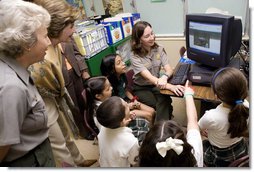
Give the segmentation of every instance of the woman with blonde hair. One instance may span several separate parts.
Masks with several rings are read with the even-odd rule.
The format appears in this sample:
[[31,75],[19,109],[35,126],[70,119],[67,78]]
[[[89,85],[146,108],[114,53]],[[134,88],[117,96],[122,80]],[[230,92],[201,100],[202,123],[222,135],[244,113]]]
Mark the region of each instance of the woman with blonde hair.
[[65,86],[62,70],[62,56],[61,54],[62,50],[60,42],[68,42],[74,32],[74,22],[79,16],[78,10],[73,7],[63,0],[34,0],[33,2],[47,9],[51,17],[51,22],[48,31],[48,35],[52,44],[48,49],[44,61],[33,65],[30,68],[31,74],[40,93],[41,94],[46,105],[46,109],[49,120],[48,119],[49,133],[49,137],[57,166],[62,166],[65,162],[72,166],[87,166],[88,161],[85,160],[78,149],[73,139],[73,136],[77,138],[79,136],[78,129],[73,118],[73,114],[71,113],[71,109],[74,105]]

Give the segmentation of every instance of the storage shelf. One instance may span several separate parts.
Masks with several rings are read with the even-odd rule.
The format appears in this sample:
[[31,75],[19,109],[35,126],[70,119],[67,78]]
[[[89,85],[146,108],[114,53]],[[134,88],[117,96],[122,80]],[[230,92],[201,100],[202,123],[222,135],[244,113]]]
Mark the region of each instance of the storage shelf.
[[[124,39],[119,41],[112,45],[111,45],[97,54],[92,57],[88,59],[85,59],[85,61],[88,67],[90,75],[93,76],[100,76],[101,74],[100,67],[103,56],[104,58],[107,55],[114,53],[116,53],[117,49],[118,46],[121,45],[127,41],[131,39],[131,36],[129,36]],[[130,65],[130,61],[128,60],[126,61],[125,62],[128,67]]]

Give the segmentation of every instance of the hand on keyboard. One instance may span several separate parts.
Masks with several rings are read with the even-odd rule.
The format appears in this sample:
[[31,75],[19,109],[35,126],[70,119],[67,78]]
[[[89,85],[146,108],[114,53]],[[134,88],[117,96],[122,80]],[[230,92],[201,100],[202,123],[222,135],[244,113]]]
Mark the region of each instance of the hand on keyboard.
[[168,84],[166,85],[166,89],[167,89],[174,93],[175,95],[179,96],[183,96],[185,88],[184,90],[184,86],[180,85],[176,85]]

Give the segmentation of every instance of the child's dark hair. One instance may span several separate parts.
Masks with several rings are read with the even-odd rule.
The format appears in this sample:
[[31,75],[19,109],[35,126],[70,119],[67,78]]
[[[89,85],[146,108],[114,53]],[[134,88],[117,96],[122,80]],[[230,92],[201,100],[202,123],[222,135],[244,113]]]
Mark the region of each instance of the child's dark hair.
[[88,119],[89,123],[93,126],[95,126],[93,119],[93,117],[95,106],[95,100],[97,100],[96,95],[97,94],[101,94],[105,88],[105,84],[107,79],[105,76],[99,76],[97,77],[92,77],[88,79],[85,83],[86,95],[87,100],[88,114]]
[[[192,167],[196,166],[197,163],[195,158],[191,151],[192,151],[192,147],[187,141],[185,132],[179,124],[174,121],[170,120],[168,121],[160,121],[154,124],[154,125],[149,131],[146,135],[146,136],[141,146],[139,154],[140,166],[143,167]],[[167,140],[170,136],[174,139],[179,139],[183,141],[183,149],[182,153],[178,155],[174,150],[168,150],[165,157],[162,157],[158,152],[156,148],[156,144],[159,142],[163,142]]]
[[122,102],[122,100],[121,98],[116,96],[112,96],[103,102],[98,108],[96,112],[97,119],[100,124],[107,128],[116,129],[114,128],[119,128],[123,119],[125,118],[125,107]]
[[85,88],[90,95],[92,99],[92,100],[97,99],[95,96],[97,94],[101,94],[105,88],[105,84],[107,79],[105,76],[99,76],[95,77],[92,77],[87,80],[85,84]]
[[[106,76],[111,84],[113,89],[112,95],[114,96],[118,96],[119,94],[118,86],[120,81],[119,80],[116,73],[115,68],[115,60],[116,56],[121,56],[117,54],[110,54],[106,56],[105,56],[102,60],[100,68],[102,75]],[[121,74],[120,78],[124,78],[123,79],[126,85],[128,84],[127,82],[127,78],[125,74]]]
[[231,107],[231,111],[229,112],[228,119],[229,124],[228,134],[230,134],[232,138],[244,136],[248,133],[247,122],[247,120],[249,116],[249,108],[245,107],[243,104],[244,99],[248,96],[248,85],[247,80],[243,73],[239,70],[235,68],[230,67],[226,67],[219,70],[214,74],[212,81],[212,87],[214,92],[221,101],[225,103]]

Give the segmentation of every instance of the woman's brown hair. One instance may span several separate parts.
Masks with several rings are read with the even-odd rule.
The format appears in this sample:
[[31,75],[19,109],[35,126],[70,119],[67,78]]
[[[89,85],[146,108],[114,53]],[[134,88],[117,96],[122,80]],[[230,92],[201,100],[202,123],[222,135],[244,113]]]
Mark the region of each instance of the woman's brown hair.
[[48,36],[51,38],[58,38],[61,33],[67,25],[72,24],[74,24],[75,20],[77,20],[80,14],[77,8],[74,7],[69,4],[64,0],[33,0],[33,2],[43,7],[48,11],[51,16],[51,21],[50,25],[48,29]]
[[[142,36],[144,33],[144,31],[146,27],[150,27],[152,28],[151,24],[145,21],[140,21],[136,23],[133,28],[132,31],[131,48],[134,53],[135,54],[139,55],[141,57],[145,56],[149,53],[148,52],[142,45],[140,40]],[[152,48],[156,48],[159,46],[155,43],[152,47]]]

